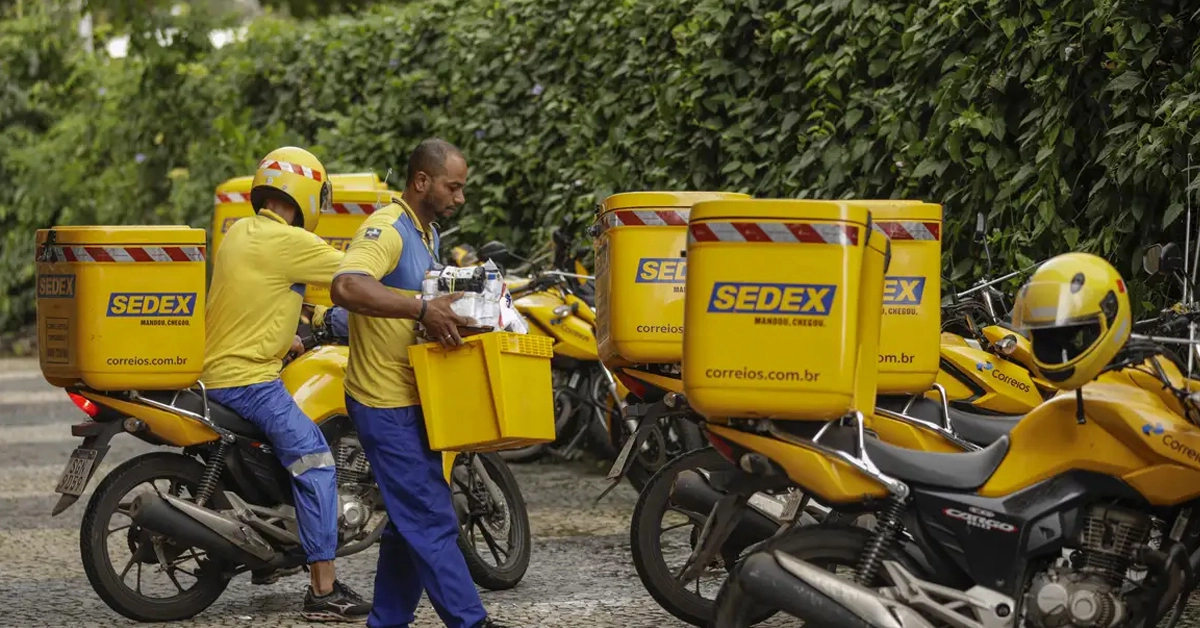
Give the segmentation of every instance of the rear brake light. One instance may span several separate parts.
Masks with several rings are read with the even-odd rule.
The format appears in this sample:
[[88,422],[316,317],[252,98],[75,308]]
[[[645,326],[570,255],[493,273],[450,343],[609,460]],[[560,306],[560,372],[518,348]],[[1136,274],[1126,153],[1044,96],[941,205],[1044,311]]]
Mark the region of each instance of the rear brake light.
[[646,395],[646,387],[639,381],[622,372],[617,372],[615,375],[629,392],[635,397],[639,399],[645,399]]
[[91,418],[95,418],[99,411],[98,406],[90,400],[78,394],[69,392],[68,395],[73,403],[82,411]]
[[737,464],[734,451],[731,445],[727,442],[706,429],[705,434],[713,448],[730,462]]

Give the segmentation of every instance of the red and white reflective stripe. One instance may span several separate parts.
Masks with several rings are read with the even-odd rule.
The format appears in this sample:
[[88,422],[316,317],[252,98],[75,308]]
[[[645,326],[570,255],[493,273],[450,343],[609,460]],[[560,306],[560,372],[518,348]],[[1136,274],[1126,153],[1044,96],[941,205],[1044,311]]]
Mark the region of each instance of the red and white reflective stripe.
[[125,263],[148,262],[201,262],[205,260],[205,246],[165,247],[102,247],[80,246],[53,246],[48,250],[53,262],[108,262]]
[[604,216],[603,221],[604,228],[610,228],[624,226],[683,226],[688,223],[689,211],[667,210],[626,210],[613,212]]
[[857,246],[859,237],[859,229],[852,225],[821,223],[753,222],[704,222],[691,224],[689,228],[689,243],[698,242],[759,242],[835,244]]
[[940,224],[936,222],[904,221],[884,221],[871,223],[873,230],[883,233],[891,240],[909,240],[936,241],[940,240]]
[[318,181],[322,181],[322,175],[319,171],[315,171],[306,166],[275,160],[263,160],[259,165],[259,169],[272,170],[297,174]]
[[249,202],[249,196],[241,193],[217,193],[215,196],[215,204],[234,203],[238,203]]
[[356,203],[332,203],[332,209],[327,213],[342,214],[363,214],[370,215],[382,207],[386,206],[386,204]]

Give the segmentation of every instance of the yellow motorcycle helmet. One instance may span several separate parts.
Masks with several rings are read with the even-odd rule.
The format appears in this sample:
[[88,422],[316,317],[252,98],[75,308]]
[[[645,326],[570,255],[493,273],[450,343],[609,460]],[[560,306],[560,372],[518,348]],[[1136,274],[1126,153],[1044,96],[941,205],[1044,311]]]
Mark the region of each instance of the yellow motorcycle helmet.
[[1088,253],[1068,253],[1050,259],[1038,268],[1018,293],[1013,312],[1013,326],[1028,332],[1032,344],[1034,365],[1038,375],[1062,390],[1074,390],[1093,380],[1113,359],[1129,338],[1133,326],[1127,287],[1117,270],[1103,258]]
[[332,206],[332,189],[325,166],[309,151],[296,147],[283,147],[268,153],[257,166],[250,191],[251,204],[256,213],[262,210],[268,198],[274,198],[293,206],[297,213],[292,225],[301,227],[310,232],[314,232],[318,224],[322,211],[329,211]]

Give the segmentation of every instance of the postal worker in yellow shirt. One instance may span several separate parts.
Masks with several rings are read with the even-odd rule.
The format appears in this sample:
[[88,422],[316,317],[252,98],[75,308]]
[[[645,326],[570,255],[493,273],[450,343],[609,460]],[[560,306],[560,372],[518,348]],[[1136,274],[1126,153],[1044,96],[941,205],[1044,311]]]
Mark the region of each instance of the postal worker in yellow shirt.
[[345,383],[347,408],[381,491],[389,522],[381,540],[371,615],[367,622],[368,628],[407,628],[414,620],[414,613],[424,589],[444,624],[451,628],[503,627],[488,617],[457,543],[459,529],[449,487],[444,478],[441,454],[430,450],[407,348],[416,342],[415,322],[421,322],[428,337],[450,347],[462,343],[457,328],[471,322],[455,314],[449,305],[462,294],[449,295],[426,301],[419,297],[424,276],[438,261],[438,236],[432,223],[439,217],[448,217],[463,203],[467,174],[466,160],[456,147],[437,138],[423,141],[410,156],[403,195],[365,220],[352,240],[331,288],[332,301],[349,311],[350,353]]
[[338,504],[335,463],[328,445],[316,424],[302,412],[280,380],[281,360],[293,347],[306,284],[328,286],[344,255],[313,233],[323,209],[329,209],[333,192],[325,169],[315,156],[301,148],[285,147],[271,152],[258,164],[249,197],[257,215],[237,221],[229,230],[215,258],[206,307],[206,354],[202,378],[210,399],[229,408],[265,432],[277,457],[290,473],[300,538],[309,563],[311,582],[302,605],[302,615],[312,621],[360,620],[369,614],[371,605],[335,578],[334,561],[338,540]]

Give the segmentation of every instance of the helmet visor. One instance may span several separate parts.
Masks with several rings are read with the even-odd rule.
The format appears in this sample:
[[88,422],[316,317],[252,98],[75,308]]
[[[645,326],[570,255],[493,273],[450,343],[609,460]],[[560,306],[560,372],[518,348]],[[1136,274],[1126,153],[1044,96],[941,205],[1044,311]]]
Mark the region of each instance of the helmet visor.
[[1030,282],[1024,285],[1018,293],[1013,310],[1013,326],[1023,331],[1101,323],[1104,318],[1095,300],[1095,296],[1074,286],[1069,282]]

